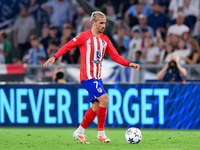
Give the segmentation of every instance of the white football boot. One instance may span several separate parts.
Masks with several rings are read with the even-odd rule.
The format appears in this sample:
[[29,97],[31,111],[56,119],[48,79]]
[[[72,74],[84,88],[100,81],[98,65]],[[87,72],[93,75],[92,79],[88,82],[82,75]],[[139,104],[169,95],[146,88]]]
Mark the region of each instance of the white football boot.
[[85,137],[88,137],[86,135],[78,133],[75,131],[73,134],[73,138],[79,141],[80,143],[85,144],[90,144],[88,141],[87,143]]
[[103,143],[109,143],[110,141],[110,139],[105,135],[105,131],[98,131],[97,138],[97,140],[102,142]]

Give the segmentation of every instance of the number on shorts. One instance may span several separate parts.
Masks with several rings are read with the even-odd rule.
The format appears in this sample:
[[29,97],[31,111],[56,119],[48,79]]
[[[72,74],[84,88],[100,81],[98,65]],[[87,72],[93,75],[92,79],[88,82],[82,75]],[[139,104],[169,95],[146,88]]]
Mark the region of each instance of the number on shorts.
[[98,82],[96,81],[93,82],[96,84],[96,90],[98,87]]

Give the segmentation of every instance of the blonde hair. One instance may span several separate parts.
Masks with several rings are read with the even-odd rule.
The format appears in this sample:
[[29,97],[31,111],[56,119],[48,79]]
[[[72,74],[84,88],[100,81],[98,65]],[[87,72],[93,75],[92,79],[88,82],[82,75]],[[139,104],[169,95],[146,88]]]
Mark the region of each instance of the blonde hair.
[[190,39],[189,43],[191,47],[191,49],[194,53],[196,51],[199,55],[199,59],[200,57],[200,48],[198,42],[194,39]]
[[96,11],[92,13],[90,19],[91,23],[93,21],[96,21],[100,18],[106,18],[105,14],[99,11]]

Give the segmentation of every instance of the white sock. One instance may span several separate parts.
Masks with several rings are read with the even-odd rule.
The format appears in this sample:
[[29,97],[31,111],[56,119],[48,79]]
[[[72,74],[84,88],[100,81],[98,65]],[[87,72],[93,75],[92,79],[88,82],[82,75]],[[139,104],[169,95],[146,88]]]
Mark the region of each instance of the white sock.
[[76,131],[77,132],[80,134],[84,134],[85,130],[80,124]]
[[102,131],[98,131],[98,136],[105,136],[105,131],[104,130]]

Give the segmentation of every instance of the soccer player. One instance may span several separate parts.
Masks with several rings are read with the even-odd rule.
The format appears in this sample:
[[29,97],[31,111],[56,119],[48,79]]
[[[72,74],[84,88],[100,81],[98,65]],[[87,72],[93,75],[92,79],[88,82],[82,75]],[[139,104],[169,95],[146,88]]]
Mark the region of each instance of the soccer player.
[[69,41],[68,43],[61,47],[59,51],[45,62],[43,66],[47,66],[50,62],[50,65],[54,63],[56,59],[57,59],[68,51],[78,46],[80,47],[81,60],[80,75],[80,80],[83,87],[88,91],[89,95],[89,100],[92,104],[92,107],[85,113],[84,118],[82,122],[75,132],[73,133],[73,137],[80,142],[86,144],[90,144],[86,141],[84,133],[87,127],[92,123],[97,115],[98,121],[98,129],[97,140],[98,140],[104,143],[110,142],[110,139],[106,136],[104,128],[107,113],[107,109],[109,100],[109,98],[103,87],[103,83],[101,79],[102,62],[103,58],[105,52],[107,52],[114,61],[124,66],[128,66],[134,69],[139,70],[139,64],[131,63],[125,59],[121,57],[113,46],[111,42],[106,35],[103,34],[104,28],[105,30],[106,18],[102,12],[96,11],[92,13],[90,20],[92,24],[92,29],[87,31],[83,32],[76,37]]

